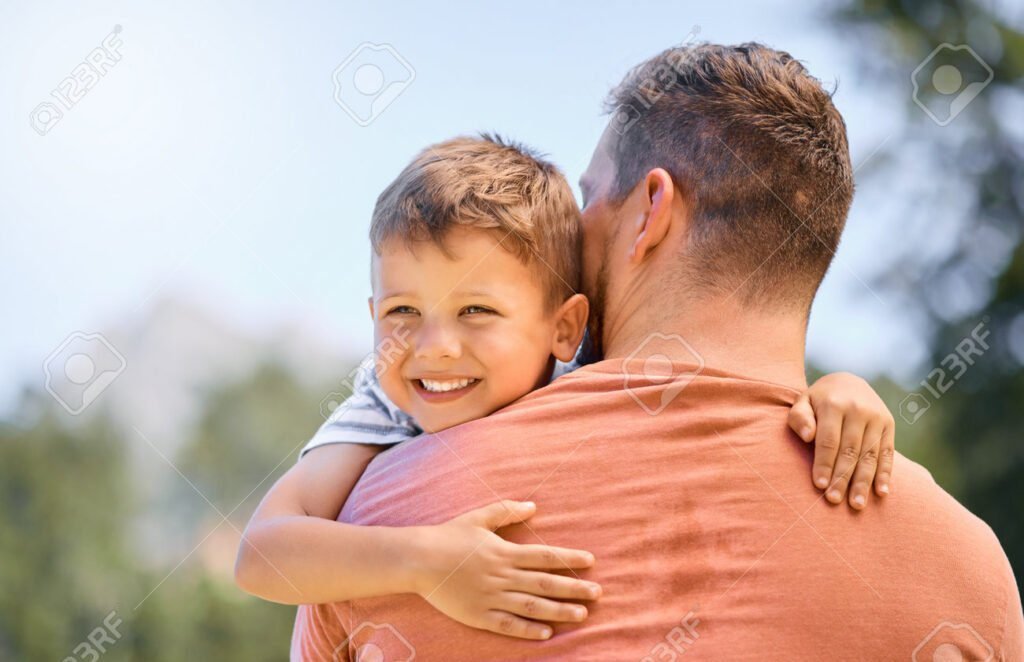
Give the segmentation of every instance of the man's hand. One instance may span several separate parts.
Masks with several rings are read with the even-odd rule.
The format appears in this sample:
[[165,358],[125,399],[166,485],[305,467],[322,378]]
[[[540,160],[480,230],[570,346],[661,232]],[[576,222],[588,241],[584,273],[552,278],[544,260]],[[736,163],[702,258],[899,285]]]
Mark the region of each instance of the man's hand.
[[587,617],[587,609],[582,605],[561,600],[594,600],[601,595],[601,587],[595,583],[557,574],[552,571],[580,569],[590,567],[594,561],[593,555],[586,551],[538,545],[517,544],[504,540],[493,531],[498,528],[526,520],[536,513],[536,505],[528,502],[502,501],[467,512],[441,525],[418,527],[418,542],[422,555],[417,572],[416,591],[433,606],[451,618],[469,626],[519,638],[542,640],[552,637],[552,628],[543,622],[581,622]]
[[849,490],[849,503],[857,511],[865,507],[872,482],[879,497],[889,494],[894,452],[895,421],[882,400],[864,379],[848,373],[834,373],[821,378],[799,397],[790,412],[789,425],[805,442],[815,441],[815,455],[812,472],[813,483],[820,489],[827,489],[826,498],[833,504],[841,503]]

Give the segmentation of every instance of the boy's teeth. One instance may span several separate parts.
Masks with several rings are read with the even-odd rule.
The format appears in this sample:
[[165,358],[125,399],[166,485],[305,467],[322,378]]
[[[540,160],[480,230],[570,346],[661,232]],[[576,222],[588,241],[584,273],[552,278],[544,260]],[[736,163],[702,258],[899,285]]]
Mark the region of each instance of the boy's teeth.
[[462,378],[464,379],[442,381],[438,380],[421,379],[420,381],[425,390],[432,392],[445,392],[464,388],[478,380],[470,378]]

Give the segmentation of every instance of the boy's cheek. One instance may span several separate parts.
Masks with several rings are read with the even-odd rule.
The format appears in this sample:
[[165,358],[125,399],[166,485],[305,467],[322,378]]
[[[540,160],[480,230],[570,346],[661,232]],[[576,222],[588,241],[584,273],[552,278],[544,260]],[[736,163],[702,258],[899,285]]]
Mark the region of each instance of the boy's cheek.
[[384,319],[374,319],[374,329],[375,337],[378,342],[386,337],[399,336],[406,337],[409,333],[407,323],[400,321],[395,321],[386,318]]
[[411,403],[405,385],[405,381],[402,377],[399,368],[395,368],[382,371],[378,368],[378,379],[382,389],[387,397],[398,407],[403,410],[408,411]]
[[403,364],[411,351],[410,332],[407,325],[376,321],[374,331],[374,352],[375,364],[378,380],[385,393],[394,404],[403,409],[408,406],[408,399],[405,390],[405,381],[402,375]]
[[401,362],[411,349],[411,329],[405,324],[382,321],[375,324],[374,338],[376,359],[378,366],[390,366]]

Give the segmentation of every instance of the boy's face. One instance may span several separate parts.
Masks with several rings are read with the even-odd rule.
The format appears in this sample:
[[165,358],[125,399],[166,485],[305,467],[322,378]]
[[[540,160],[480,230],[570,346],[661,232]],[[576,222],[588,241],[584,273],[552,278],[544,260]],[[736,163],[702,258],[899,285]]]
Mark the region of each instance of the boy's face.
[[388,240],[372,261],[373,296],[369,304],[374,321],[377,348],[388,347],[378,352],[378,374],[383,390],[396,405],[412,416],[425,431],[434,432],[487,415],[548,382],[556,317],[546,309],[544,288],[529,267],[499,245],[499,237],[483,230],[456,228],[445,237],[446,253],[430,241],[417,242],[412,249],[401,239]]

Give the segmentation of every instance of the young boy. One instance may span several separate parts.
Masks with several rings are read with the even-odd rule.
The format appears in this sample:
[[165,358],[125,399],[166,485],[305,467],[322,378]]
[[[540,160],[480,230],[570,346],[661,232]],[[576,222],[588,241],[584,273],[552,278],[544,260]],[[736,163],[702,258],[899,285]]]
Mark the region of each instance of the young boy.
[[[380,451],[426,431],[443,444],[446,428],[489,415],[552,380],[558,362],[572,362],[587,326],[588,302],[580,288],[580,216],[569,185],[553,166],[519,146],[486,137],[449,140],[422,151],[378,199],[371,226],[373,295],[369,302],[377,345],[376,360],[360,367],[352,396],[331,416],[305,448],[298,463],[271,488],[247,527],[236,564],[236,581],[244,590],[269,600],[292,604],[310,604],[409,592],[418,593],[446,615],[472,627],[501,632],[503,620],[526,621],[520,636],[544,640],[553,634],[549,623],[584,621],[588,611],[578,602],[597,599],[602,589],[594,583],[555,573],[589,566],[595,560],[587,551],[506,542],[493,530],[529,518],[536,512],[533,503],[506,501],[476,509],[442,524],[410,527],[361,527],[334,521],[367,463]],[[849,408],[831,407],[832,427],[857,410],[857,426],[843,429],[843,435],[858,437],[892,419],[880,400],[855,376],[833,375],[816,383],[794,408],[791,425],[807,442],[813,438],[815,422],[806,402],[850,402]],[[874,480],[874,464],[866,461],[856,470]],[[887,493],[887,474],[874,482],[878,495]],[[515,452],[515,430],[509,430],[510,452]],[[848,480],[837,475],[820,487]]]

